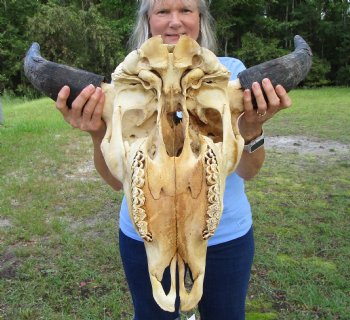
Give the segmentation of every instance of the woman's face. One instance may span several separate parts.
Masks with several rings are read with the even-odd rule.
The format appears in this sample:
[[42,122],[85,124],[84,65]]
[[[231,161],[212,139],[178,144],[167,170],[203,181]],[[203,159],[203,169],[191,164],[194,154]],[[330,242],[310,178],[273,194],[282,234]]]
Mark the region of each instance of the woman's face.
[[200,17],[198,7],[197,0],[156,0],[154,5],[149,15],[150,32],[152,36],[161,35],[164,43],[169,44],[176,44],[179,39],[180,35],[186,35],[195,40],[198,39],[200,28]]

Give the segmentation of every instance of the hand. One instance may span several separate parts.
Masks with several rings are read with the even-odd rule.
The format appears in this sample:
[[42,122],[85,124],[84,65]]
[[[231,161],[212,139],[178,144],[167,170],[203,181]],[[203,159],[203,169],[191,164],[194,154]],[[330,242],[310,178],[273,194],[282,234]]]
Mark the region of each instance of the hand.
[[[262,82],[263,90],[260,86],[258,82],[253,83],[252,90],[259,109],[253,109],[252,94],[250,90],[246,89],[243,94],[244,108],[244,113],[241,118],[239,124],[240,132],[246,143],[249,142],[259,136],[262,132],[262,125],[268,120],[272,118],[275,114],[281,110],[291,106],[292,102],[285,89],[280,85],[278,85],[274,88],[270,80],[265,78]],[[264,89],[266,96],[266,101],[263,93]]]
[[72,109],[68,108],[66,103],[70,93],[70,89],[68,86],[64,86],[60,91],[56,103],[56,107],[62,114],[65,120],[73,127],[90,133],[92,137],[103,139],[106,129],[106,125],[102,118],[103,107],[104,107],[105,96],[101,89],[92,85],[88,85],[82,91],[72,103]]

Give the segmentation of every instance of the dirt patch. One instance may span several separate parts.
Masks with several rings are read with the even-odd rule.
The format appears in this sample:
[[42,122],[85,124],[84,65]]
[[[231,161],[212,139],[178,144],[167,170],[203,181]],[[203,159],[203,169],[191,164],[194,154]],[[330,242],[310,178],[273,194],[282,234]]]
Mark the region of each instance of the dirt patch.
[[14,278],[20,265],[20,261],[15,255],[15,254],[10,251],[8,251],[3,254],[4,255],[0,255],[0,278],[9,279]]
[[3,218],[5,219],[1,218],[0,219],[0,228],[3,228],[12,227],[12,222],[11,224],[10,220]]
[[94,164],[95,163],[91,160],[87,160],[89,161],[86,161],[82,164],[75,170],[74,174],[65,174],[66,179],[72,179],[82,181],[99,181],[100,179],[97,174]]
[[305,154],[309,154],[321,156],[339,155],[343,155],[350,154],[350,145],[340,143],[335,141],[329,140],[324,140],[302,136],[274,136],[270,137],[266,137],[265,143],[267,149],[272,149],[278,151],[292,152],[296,153]]

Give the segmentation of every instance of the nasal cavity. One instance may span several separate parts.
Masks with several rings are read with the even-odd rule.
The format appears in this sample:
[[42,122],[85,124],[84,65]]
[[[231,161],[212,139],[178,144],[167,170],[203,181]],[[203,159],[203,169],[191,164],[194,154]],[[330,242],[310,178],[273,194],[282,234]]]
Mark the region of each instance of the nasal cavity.
[[183,119],[183,115],[182,111],[176,111],[174,112],[168,112],[166,115],[168,126],[172,129],[174,129],[180,125],[181,127]]
[[173,157],[177,157],[181,154],[183,147],[185,135],[183,113],[180,108],[176,111],[169,112],[165,114],[166,119],[164,119],[162,127],[163,139],[166,149],[168,156]]
[[182,122],[183,115],[182,111],[176,111],[174,114],[174,121],[175,125],[177,125]]

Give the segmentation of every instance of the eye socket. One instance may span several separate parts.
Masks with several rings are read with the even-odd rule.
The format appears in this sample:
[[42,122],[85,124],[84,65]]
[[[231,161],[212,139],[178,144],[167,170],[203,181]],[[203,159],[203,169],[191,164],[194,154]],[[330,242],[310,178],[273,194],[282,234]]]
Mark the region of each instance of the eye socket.
[[190,88],[190,87],[194,88],[198,86],[201,80],[204,75],[204,73],[201,69],[197,68],[195,69],[189,69],[184,72],[181,80],[181,84],[183,88]]
[[203,58],[198,55],[194,55],[192,59],[192,65],[196,67],[199,67],[202,62]]

